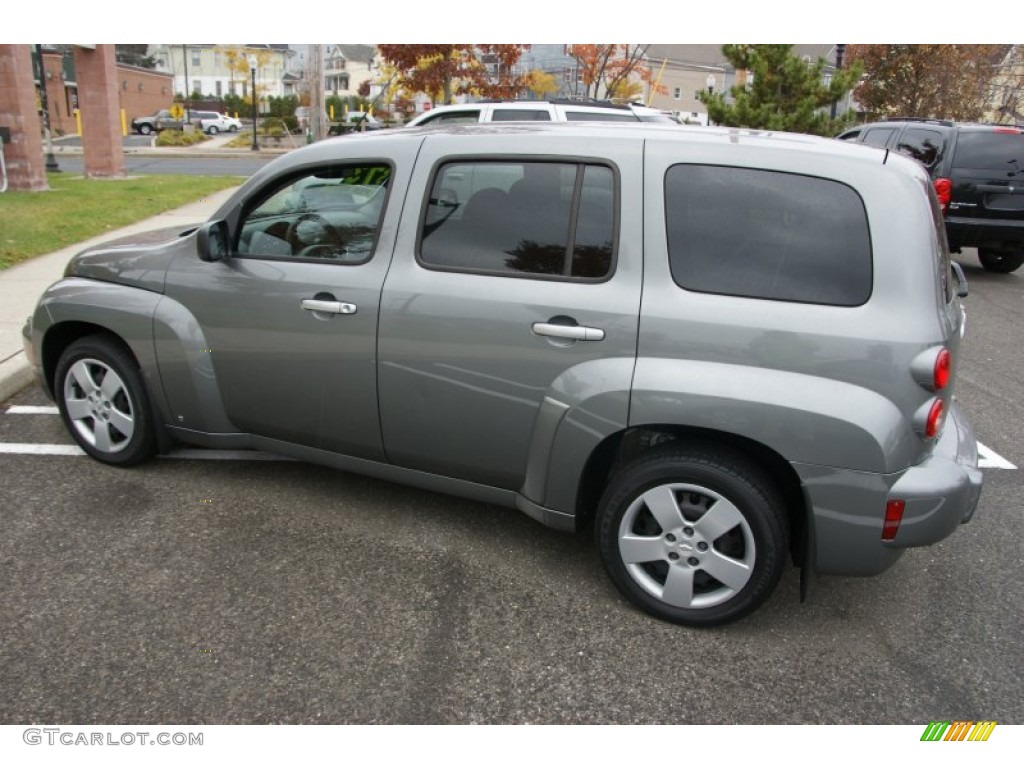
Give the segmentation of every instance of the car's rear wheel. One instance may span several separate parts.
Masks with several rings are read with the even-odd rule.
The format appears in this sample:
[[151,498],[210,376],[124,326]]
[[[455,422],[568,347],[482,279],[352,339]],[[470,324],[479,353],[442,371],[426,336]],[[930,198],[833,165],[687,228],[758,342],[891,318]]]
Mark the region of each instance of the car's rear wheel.
[[985,270],[996,273],[1011,273],[1024,264],[1024,249],[1015,250],[988,248],[978,248],[979,262]]
[[666,445],[638,458],[614,477],[600,502],[595,530],[601,559],[613,582],[630,601],[652,615],[675,623],[696,626],[709,626],[731,622],[753,611],[766,600],[780,578],[788,550],[788,535],[783,504],[776,488],[767,476],[742,456],[726,449],[704,450]]
[[149,135],[153,132],[153,128],[148,124],[142,123],[138,129],[140,134],[145,135]]
[[131,355],[117,342],[105,336],[95,335],[82,338],[71,344],[60,357],[56,372],[54,392],[62,418],[76,442],[85,452],[104,463],[125,466],[143,462],[156,452],[156,440],[148,399],[139,369]]
[[217,126],[212,125],[208,127],[207,131],[210,136],[215,135],[219,132]]

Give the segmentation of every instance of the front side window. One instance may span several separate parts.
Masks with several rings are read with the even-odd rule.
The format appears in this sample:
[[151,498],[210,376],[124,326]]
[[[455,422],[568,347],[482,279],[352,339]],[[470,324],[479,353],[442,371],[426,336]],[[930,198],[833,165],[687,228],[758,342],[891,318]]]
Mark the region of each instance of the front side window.
[[863,139],[863,143],[877,147],[885,147],[895,130],[891,128],[881,128],[866,131]]
[[614,171],[606,166],[586,163],[475,161],[445,164],[437,171],[421,228],[419,257],[422,265],[431,268],[549,278],[599,280],[608,276],[612,270],[616,235],[616,184]]
[[872,256],[867,216],[862,199],[851,187],[836,181],[809,176],[767,170],[701,165],[674,165],[665,176],[666,225],[671,274],[678,286],[692,291],[753,298],[843,306],[859,306],[867,301],[872,291]]
[[419,125],[432,124],[430,125],[449,124],[460,124],[475,123],[479,122],[480,115],[479,110],[461,110],[441,113],[431,116],[423,120]]
[[326,259],[342,263],[362,263],[371,258],[382,216],[391,169],[388,165],[377,164],[334,166],[293,177],[267,191],[242,219],[236,250],[240,256],[281,259]]

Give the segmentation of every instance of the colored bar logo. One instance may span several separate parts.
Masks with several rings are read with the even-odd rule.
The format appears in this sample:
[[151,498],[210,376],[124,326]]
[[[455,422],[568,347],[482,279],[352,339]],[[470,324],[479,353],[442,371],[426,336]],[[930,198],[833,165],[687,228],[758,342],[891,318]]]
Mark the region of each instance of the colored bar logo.
[[972,721],[932,721],[927,726],[920,740],[925,741],[987,741],[998,722],[995,721],[980,721],[976,723]]

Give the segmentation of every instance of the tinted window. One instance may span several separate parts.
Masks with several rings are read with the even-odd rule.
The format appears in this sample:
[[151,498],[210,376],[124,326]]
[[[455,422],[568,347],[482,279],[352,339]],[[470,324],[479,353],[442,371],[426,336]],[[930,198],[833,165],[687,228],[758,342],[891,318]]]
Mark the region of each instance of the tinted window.
[[639,118],[627,111],[619,112],[596,112],[574,111],[566,111],[566,117],[567,121],[625,122],[638,122]]
[[1019,176],[1024,169],[1024,133],[1013,129],[1005,129],[1001,131],[994,130],[985,132],[975,131],[961,131],[957,140],[953,166],[965,168],[982,169],[1004,172],[1007,177]]
[[814,177],[770,171],[699,165],[676,165],[666,174],[666,215],[670,268],[675,283],[689,290],[737,296],[847,306],[862,305],[871,294],[872,264],[867,216],[862,201],[851,188],[837,182]]
[[495,109],[492,113],[492,122],[505,121],[550,121],[550,113],[546,110],[502,109]]
[[932,129],[913,127],[907,129],[901,137],[895,149],[902,154],[909,156],[917,160],[930,169],[941,159],[944,146],[944,138],[942,132]]
[[463,111],[456,111],[437,114],[422,121],[419,125],[430,124],[450,124],[475,123],[479,121],[479,110],[467,110]]
[[884,147],[896,129],[888,128],[884,129],[874,129],[865,132],[863,142],[871,146]]
[[608,167],[573,163],[505,162],[471,162],[442,165],[435,178],[421,231],[420,259],[427,266],[465,270],[599,280],[611,273],[615,238],[615,182],[613,172]]
[[372,255],[391,172],[389,166],[376,164],[363,166],[337,166],[321,169],[271,185],[258,203],[247,211],[243,219],[236,250],[238,254],[258,257],[328,259],[346,263],[362,263]]

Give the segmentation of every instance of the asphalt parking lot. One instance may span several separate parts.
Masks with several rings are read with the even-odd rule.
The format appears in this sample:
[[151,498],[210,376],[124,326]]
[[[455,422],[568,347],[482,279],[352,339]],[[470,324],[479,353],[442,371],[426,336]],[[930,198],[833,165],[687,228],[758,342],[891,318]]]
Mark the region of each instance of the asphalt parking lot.
[[0,633],[0,722],[130,723],[921,723],[942,719],[1024,723],[1024,614],[1019,583],[1020,560],[1024,406],[1020,336],[1024,275],[988,276],[969,258],[963,259],[971,285],[966,346],[960,361],[959,397],[986,449],[986,484],[975,520],[935,547],[910,552],[889,572],[872,579],[820,579],[809,602],[800,604],[798,574],[790,569],[770,601],[752,617],[730,627],[697,631],[664,624],[632,609],[607,580],[588,537],[556,533],[515,512],[293,462],[184,453],[131,470],[115,470],[58,447],[72,444],[41,390],[30,387],[0,408]]

